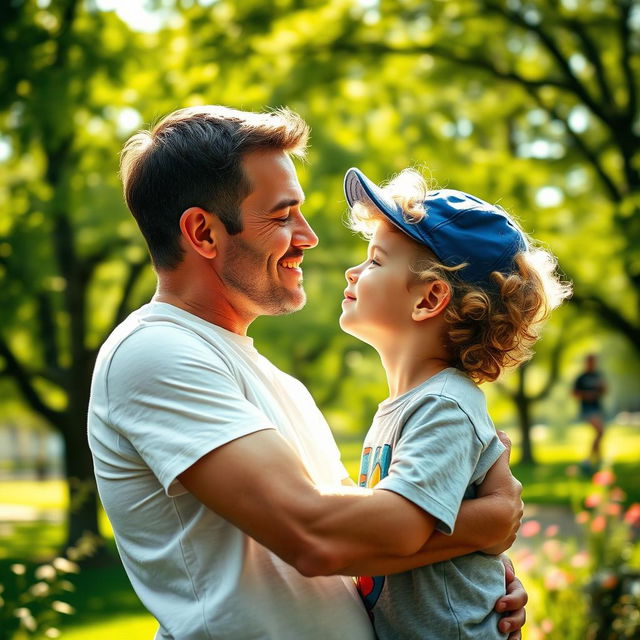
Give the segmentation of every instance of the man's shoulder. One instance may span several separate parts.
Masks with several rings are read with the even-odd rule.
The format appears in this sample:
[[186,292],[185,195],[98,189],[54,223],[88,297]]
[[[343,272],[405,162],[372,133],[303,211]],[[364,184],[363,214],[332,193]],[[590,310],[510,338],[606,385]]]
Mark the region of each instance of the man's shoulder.
[[122,352],[124,347],[126,351],[133,351],[137,354],[144,352],[149,354],[166,355],[183,348],[185,344],[199,344],[203,342],[195,332],[184,326],[167,319],[149,319],[139,310],[133,313],[115,328],[101,347],[99,358],[110,358],[117,352]]
[[145,378],[168,375],[170,371],[188,371],[198,369],[199,364],[210,369],[217,368],[226,371],[230,368],[221,337],[214,335],[206,337],[187,325],[168,317],[154,317],[142,308],[129,316],[113,331],[101,347],[96,360],[94,378],[99,379],[103,377],[110,379],[116,376],[124,380],[136,381],[141,375]]

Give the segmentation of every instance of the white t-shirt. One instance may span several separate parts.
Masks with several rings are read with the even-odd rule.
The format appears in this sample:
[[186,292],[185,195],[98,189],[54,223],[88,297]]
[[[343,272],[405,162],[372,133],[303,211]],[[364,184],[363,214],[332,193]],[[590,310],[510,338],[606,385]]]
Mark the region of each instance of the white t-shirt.
[[236,335],[169,304],[153,302],[133,313],[112,333],[100,351],[94,372],[89,410],[89,439],[100,496],[113,526],[119,552],[136,593],[161,625],[156,638],[183,640],[287,640],[372,639],[373,630],[351,579],[338,576],[307,578],[205,506],[184,489],[176,477],[209,451],[246,434],[275,427],[293,445],[316,483],[337,485],[347,476],[328,426],[303,384],[279,370],[256,351],[250,337]]

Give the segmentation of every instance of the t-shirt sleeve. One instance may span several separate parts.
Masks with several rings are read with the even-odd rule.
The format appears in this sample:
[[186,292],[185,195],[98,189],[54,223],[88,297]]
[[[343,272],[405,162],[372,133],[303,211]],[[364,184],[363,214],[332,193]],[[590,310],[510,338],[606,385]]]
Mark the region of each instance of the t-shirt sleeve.
[[401,495],[432,515],[438,520],[437,529],[447,534],[452,534],[457,515],[466,490],[471,482],[484,448],[468,416],[455,401],[448,398],[434,395],[423,398],[423,402],[407,419],[393,453],[388,475],[376,485],[376,489],[386,489]]
[[114,354],[107,377],[107,390],[109,406],[109,421],[133,446],[158,479],[168,495],[173,496],[185,492],[176,477],[207,453],[235,439],[263,429],[275,428],[261,410],[247,400],[225,361],[208,345],[196,336],[180,328],[155,326],[140,329],[125,340]]

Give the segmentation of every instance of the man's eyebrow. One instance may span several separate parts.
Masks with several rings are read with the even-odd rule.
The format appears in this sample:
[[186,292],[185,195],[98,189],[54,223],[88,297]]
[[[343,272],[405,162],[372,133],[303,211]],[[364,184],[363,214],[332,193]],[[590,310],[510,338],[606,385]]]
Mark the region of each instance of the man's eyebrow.
[[293,199],[288,200],[284,200],[279,202],[268,211],[268,213],[274,213],[283,209],[297,206],[301,206],[305,200]]

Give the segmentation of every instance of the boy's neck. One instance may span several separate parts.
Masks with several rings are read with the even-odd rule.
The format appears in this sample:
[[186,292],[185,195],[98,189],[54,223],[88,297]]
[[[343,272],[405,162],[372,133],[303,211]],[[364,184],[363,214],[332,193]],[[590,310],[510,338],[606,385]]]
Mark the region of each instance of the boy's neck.
[[381,359],[387,378],[390,399],[394,399],[419,385],[434,375],[451,366],[444,347],[425,349],[424,341],[416,345],[413,340],[402,340],[391,344],[386,348],[376,347]]

